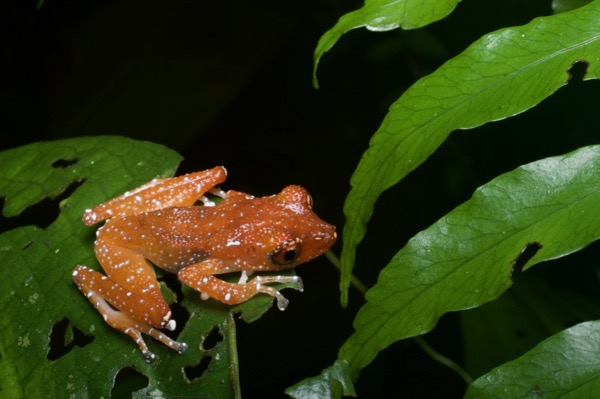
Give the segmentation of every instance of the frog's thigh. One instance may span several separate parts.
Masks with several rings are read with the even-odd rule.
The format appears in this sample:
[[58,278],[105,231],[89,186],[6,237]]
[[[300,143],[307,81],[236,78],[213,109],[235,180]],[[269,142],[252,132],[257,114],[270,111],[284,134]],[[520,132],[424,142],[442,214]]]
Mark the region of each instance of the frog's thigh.
[[205,260],[205,261],[185,267],[179,271],[178,276],[179,280],[201,293],[203,299],[213,298],[227,304],[238,304],[246,301],[259,293],[264,293],[272,296],[276,298],[278,302],[278,306],[282,311],[286,307],[288,302],[279,291],[264,284],[265,281],[258,277],[251,280],[246,283],[229,283],[213,276],[222,270],[222,262],[215,260]]
[[83,216],[83,220],[86,225],[92,225],[117,215],[123,216],[132,215],[178,206],[190,206],[203,197],[203,194],[225,181],[226,177],[226,170],[222,167],[216,167],[208,170],[188,174],[173,178],[155,179],[137,188],[86,211]]
[[[153,267],[149,264],[141,254],[130,249],[111,242],[100,240],[95,249],[97,258],[105,271],[110,282],[115,288],[106,287],[102,295],[111,303],[118,301],[113,296],[119,296],[117,308],[157,328],[163,328],[165,323],[169,321],[171,314],[170,309],[162,295],[159,284],[155,276]],[[122,289],[125,294],[119,294]]]
[[[178,206],[191,206],[207,192],[217,185],[223,183],[226,178],[226,170],[222,167],[216,167],[211,169],[187,174],[176,177],[156,180],[145,185],[134,191],[130,193],[128,197],[141,198],[137,202],[141,203],[148,210]],[[157,207],[158,203],[162,204]]]

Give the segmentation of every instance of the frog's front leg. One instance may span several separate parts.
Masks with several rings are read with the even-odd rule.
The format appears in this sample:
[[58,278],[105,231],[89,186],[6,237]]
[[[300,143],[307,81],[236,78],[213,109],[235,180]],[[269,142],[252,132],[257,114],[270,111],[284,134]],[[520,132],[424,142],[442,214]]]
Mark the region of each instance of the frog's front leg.
[[228,283],[212,275],[219,274],[224,270],[222,262],[214,259],[210,259],[199,263],[187,266],[178,272],[178,277],[180,281],[200,292],[203,299],[213,298],[227,304],[238,304],[246,301],[259,293],[263,293],[276,297],[279,310],[285,310],[289,302],[279,291],[272,287],[265,285],[271,283],[295,283],[298,290],[303,291],[302,279],[298,276],[258,276],[246,282],[244,278],[238,283]]
[[126,216],[163,209],[171,207],[191,206],[199,200],[203,201],[207,205],[214,204],[203,195],[208,192],[218,196],[226,196],[224,192],[215,188],[215,186],[225,181],[227,173],[225,168],[219,166],[208,170],[188,174],[172,178],[156,179],[124,194],[108,201],[84,212],[82,219],[86,225],[90,226],[104,220],[117,216]]

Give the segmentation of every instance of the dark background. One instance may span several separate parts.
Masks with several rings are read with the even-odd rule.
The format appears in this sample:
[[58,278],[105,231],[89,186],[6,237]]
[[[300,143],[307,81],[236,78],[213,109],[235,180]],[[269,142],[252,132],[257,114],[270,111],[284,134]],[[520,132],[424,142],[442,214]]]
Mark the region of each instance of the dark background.
[[[318,214],[343,229],[342,207],[352,172],[390,104],[417,79],[431,71],[485,33],[507,26],[525,24],[536,16],[552,14],[549,1],[462,2],[449,18],[418,31],[374,33],[361,29],[349,33],[322,59],[318,74],[321,89],[315,90],[311,85],[312,55],[319,38],[342,14],[362,5],[357,1],[202,1],[198,0],[100,1],[47,0],[38,10],[34,1],[3,1],[0,6],[0,150],[41,140],[100,134],[121,135],[161,143],[180,152],[185,158],[179,172],[199,170],[222,164],[230,171],[225,186],[258,195],[271,194],[292,183],[304,185],[312,194]],[[600,101],[598,81],[582,83],[578,77],[532,111],[469,131],[455,132],[425,164],[380,198],[365,241],[359,247],[356,274],[368,287],[376,281],[377,273],[406,240],[468,198],[477,186],[521,164],[598,142],[597,108]],[[242,389],[245,397],[281,397],[285,388],[331,365],[341,344],[352,333],[352,319],[363,299],[353,290],[349,309],[339,308],[338,273],[323,258],[297,269],[305,282],[305,293],[286,292],[291,304],[284,313],[273,310],[255,324],[238,323]],[[360,397],[460,397],[466,387],[454,373],[430,359],[411,340],[393,345],[363,372],[357,386]],[[439,351],[461,363],[462,343],[457,315],[447,315],[427,338]],[[340,253],[341,239],[333,249]]]

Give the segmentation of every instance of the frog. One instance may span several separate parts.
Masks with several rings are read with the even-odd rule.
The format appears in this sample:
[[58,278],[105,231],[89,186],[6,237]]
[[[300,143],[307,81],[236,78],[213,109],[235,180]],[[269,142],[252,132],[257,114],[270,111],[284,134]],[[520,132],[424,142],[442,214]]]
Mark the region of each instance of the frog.
[[[72,269],[72,278],[76,286],[99,312],[107,324],[129,336],[138,346],[146,362],[151,363],[156,357],[144,340],[144,334],[182,354],[187,350],[187,343],[174,340],[160,330],[174,331],[177,325],[170,308],[162,294],[154,266],[176,275],[179,281],[199,292],[202,300],[214,299],[228,305],[240,304],[259,294],[274,296],[279,310],[285,310],[289,301],[270,284],[285,283],[298,290],[304,290],[300,276],[276,274],[314,259],[330,249],[337,237],[336,228],[318,217],[312,209],[313,201],[306,189],[298,185],[289,185],[277,194],[258,197],[234,190],[224,191],[217,187],[226,180],[227,172],[223,165],[214,168],[170,178],[158,178],[83,212],[82,221],[88,227],[104,222],[97,230],[94,246],[95,255],[105,274],[81,264]],[[239,281],[235,283],[217,277],[239,272]]]

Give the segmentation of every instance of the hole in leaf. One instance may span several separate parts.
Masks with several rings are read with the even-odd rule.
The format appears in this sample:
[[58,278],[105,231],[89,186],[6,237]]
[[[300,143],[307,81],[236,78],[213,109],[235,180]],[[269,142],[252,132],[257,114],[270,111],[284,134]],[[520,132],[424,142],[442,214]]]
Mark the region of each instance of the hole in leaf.
[[52,163],[52,167],[57,168],[66,168],[77,163],[79,161],[76,157],[75,159],[59,159]]
[[573,63],[567,72],[568,74],[567,84],[577,84],[583,82],[587,73],[589,66],[589,62],[582,60],[580,60]]
[[212,356],[204,356],[201,360],[197,365],[193,366],[188,366],[184,367],[184,372],[187,379],[191,382],[201,377],[206,370],[208,370],[209,365],[212,360]]
[[[59,215],[59,205],[61,201],[69,197],[83,182],[73,182],[61,193],[54,198],[46,198],[34,205],[29,207],[15,217],[7,218],[0,216],[0,234],[20,226],[35,225],[45,230],[50,224],[56,220]],[[4,207],[5,197],[0,198],[0,209]]]
[[69,321],[66,317],[53,325],[49,338],[49,350],[46,358],[51,361],[56,360],[65,355],[76,346],[83,347],[94,341],[94,337],[87,336],[76,327],[74,325],[71,331],[68,331]]
[[115,378],[115,382],[111,391],[110,398],[129,398],[133,397],[133,393],[147,386],[149,381],[148,377],[141,373],[130,367],[125,367],[118,372]]
[[512,266],[509,277],[513,281],[513,276],[516,272],[520,273],[527,262],[542,248],[542,244],[538,242],[531,242],[526,244],[520,252],[518,256],[512,261]]
[[187,323],[189,319],[190,315],[186,308],[184,307],[179,303],[174,303],[170,305],[171,310],[172,314],[172,319],[176,321],[177,325],[175,330],[171,332],[166,331],[171,338],[176,339],[179,335]]
[[174,293],[176,298],[174,302],[168,301],[172,313],[172,317],[177,323],[176,329],[171,333],[167,333],[170,337],[175,339],[183,329],[190,317],[188,310],[184,306],[180,305],[183,299],[183,294],[181,288],[181,284],[175,274],[168,273],[158,267],[156,269],[158,280],[163,283]]
[[218,327],[214,327],[210,332],[204,339],[202,344],[202,348],[205,350],[209,350],[215,347],[219,342],[223,341],[223,336],[220,332],[219,328]]
[[176,301],[180,303],[183,299],[183,294],[181,288],[181,284],[178,279],[176,274],[169,273],[159,268],[155,268],[156,270],[158,280],[164,282],[168,288],[176,294]]

